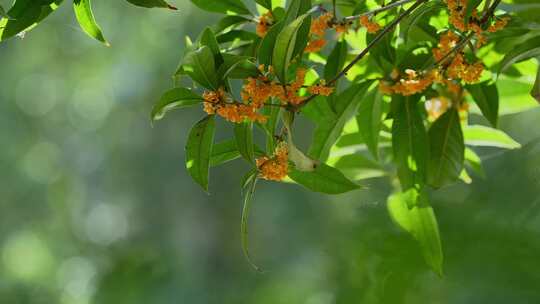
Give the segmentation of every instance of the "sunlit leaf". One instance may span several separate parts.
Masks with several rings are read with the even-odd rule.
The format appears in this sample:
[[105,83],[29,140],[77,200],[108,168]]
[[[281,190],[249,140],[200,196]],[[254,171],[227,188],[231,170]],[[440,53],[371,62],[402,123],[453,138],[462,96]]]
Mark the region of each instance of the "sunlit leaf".
[[395,193],[388,198],[387,205],[390,216],[396,224],[409,233],[417,240],[422,250],[423,255],[426,262],[438,275],[442,275],[443,254],[437,220],[433,210],[426,198],[421,196],[416,189],[411,188],[405,192]]
[[195,5],[204,10],[211,12],[224,13],[224,14],[230,12],[240,14],[249,15],[250,12],[241,0],[191,0]]
[[495,147],[509,149],[516,149],[521,147],[521,145],[504,132],[500,130],[491,128],[486,126],[477,125],[465,126],[463,130],[466,145],[474,146],[478,146]]
[[267,9],[270,10],[272,10],[272,0],[255,0],[255,2]]
[[540,56],[540,36],[536,37],[528,40],[523,43],[512,49],[507,53],[503,59],[500,64],[499,73],[507,69],[511,65],[520,61],[535,57]]
[[329,194],[338,194],[358,189],[361,187],[347,178],[337,169],[329,166],[321,162],[313,171],[308,172],[304,171],[300,171],[294,168],[291,169],[288,176],[297,183],[315,192],[319,192]]
[[215,33],[219,33],[232,26],[235,26],[246,23],[251,21],[250,19],[243,16],[235,15],[228,15],[224,17],[214,26],[214,29]]
[[447,111],[434,122],[428,132],[430,149],[427,174],[428,183],[433,187],[438,188],[455,182],[463,169],[465,145],[458,112],[454,107]]
[[167,112],[176,109],[195,105],[203,102],[203,98],[193,92],[189,89],[183,88],[175,88],[166,92],[162,95],[160,99],[154,106],[151,113],[151,120],[159,120],[163,118]]
[[485,173],[483,168],[481,159],[477,153],[473,150],[470,148],[466,147],[465,150],[465,164],[468,168],[472,169],[475,173],[482,177],[485,177]]
[[31,30],[33,28],[40,22],[51,14],[64,0],[49,1],[17,0],[9,10],[7,13],[12,19],[4,18],[0,19],[0,42],[10,38],[22,32]]
[[530,94],[536,101],[540,103],[540,65],[537,69],[537,73],[533,87],[530,92]]
[[207,116],[195,124],[192,128],[189,134],[186,146],[186,167],[193,180],[199,184],[204,190],[208,192],[209,170],[210,164],[210,160],[214,138],[215,128],[215,120],[214,116]]
[[102,32],[95,19],[92,12],[91,4],[91,0],[74,0],[73,3],[75,14],[81,28],[91,37],[103,43],[109,47],[109,44],[104,37]]

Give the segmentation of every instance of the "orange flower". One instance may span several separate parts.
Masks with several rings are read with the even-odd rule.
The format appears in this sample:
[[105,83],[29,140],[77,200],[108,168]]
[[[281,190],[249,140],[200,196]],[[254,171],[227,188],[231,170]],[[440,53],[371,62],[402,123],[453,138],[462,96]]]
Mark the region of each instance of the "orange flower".
[[484,68],[482,62],[477,62],[473,64],[468,64],[464,59],[462,54],[457,54],[453,59],[451,63],[448,68],[448,77],[455,79],[461,79],[467,83],[472,83],[477,82],[480,78]]
[[256,34],[261,38],[265,36],[268,31],[269,27],[273,24],[273,17],[271,11],[268,11],[268,12],[260,16],[256,28]]
[[423,91],[430,86],[434,82],[436,74],[431,72],[421,76],[417,74],[417,72],[411,69],[406,69],[404,73],[408,75],[406,79],[402,78],[399,81],[392,85],[385,81],[381,81],[379,84],[379,92],[386,94],[400,94],[405,96],[412,95],[419,93]]
[[443,34],[440,36],[440,40],[437,48],[432,49],[433,54],[434,58],[438,61],[451,52],[453,48],[458,44],[459,38],[456,34],[451,31],[447,31],[447,32]]
[[487,30],[487,31],[492,33],[496,32],[500,30],[506,26],[510,18],[508,17],[503,17],[503,18],[496,20],[494,24],[490,25]]
[[259,176],[262,178],[267,180],[280,181],[287,176],[288,172],[288,149],[287,145],[282,141],[276,148],[273,156],[269,157],[265,156],[256,159],[256,165],[259,171]]
[[217,114],[230,122],[239,123],[245,120],[256,121],[262,123],[266,123],[266,117],[256,112],[260,108],[253,104],[246,104],[236,103],[226,97],[226,93],[222,87],[217,91],[208,91],[203,93],[204,104],[203,107],[204,111],[209,114]]
[[332,13],[327,13],[322,15],[317,18],[313,19],[311,25],[310,30],[310,34],[315,35],[320,37],[324,36],[325,32],[329,27],[329,23],[333,17]]
[[318,95],[327,96],[331,95],[333,93],[334,89],[333,87],[326,86],[326,84],[325,80],[320,80],[322,81],[318,84],[308,87],[308,92],[314,95]]
[[367,15],[364,15],[359,18],[359,20],[360,24],[364,27],[366,27],[368,33],[375,33],[381,30],[381,26],[375,22],[372,22]]
[[305,49],[305,52],[311,53],[320,51],[326,44],[326,40],[324,38],[320,38],[318,39],[310,40],[308,44]]

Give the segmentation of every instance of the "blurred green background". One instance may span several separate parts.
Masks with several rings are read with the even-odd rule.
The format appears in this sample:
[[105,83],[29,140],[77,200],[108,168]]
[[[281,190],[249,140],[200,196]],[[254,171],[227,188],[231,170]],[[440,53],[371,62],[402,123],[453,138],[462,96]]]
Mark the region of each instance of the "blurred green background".
[[[241,209],[239,182],[247,168],[238,161],[213,169],[209,196],[189,179],[183,164],[183,148],[189,127],[203,115],[199,108],[180,111],[151,127],[148,114],[154,102],[172,83],[171,78],[181,54],[185,35],[196,36],[206,25],[216,21],[216,15],[206,14],[184,0],[176,1],[179,11],[137,9],[121,1],[95,1],[95,13],[112,47],[108,49],[86,37],[78,27],[68,3],[23,39],[16,38],[0,45],[0,303],[60,303],[64,304],[119,303],[285,303],[320,304],[345,303],[540,303],[540,108],[503,117],[500,126],[523,145],[521,150],[506,151],[491,149],[479,150],[485,162],[486,179],[475,176],[472,185],[459,184],[434,193],[433,204],[439,220],[445,258],[445,277],[439,278],[426,267],[415,242],[391,222],[384,203],[392,188],[385,179],[366,180],[367,189],[339,196],[314,195],[297,186],[260,182],[250,220],[250,243],[253,259],[267,271],[263,275],[253,271],[242,255],[239,232]],[[225,134],[231,126],[221,125]]]

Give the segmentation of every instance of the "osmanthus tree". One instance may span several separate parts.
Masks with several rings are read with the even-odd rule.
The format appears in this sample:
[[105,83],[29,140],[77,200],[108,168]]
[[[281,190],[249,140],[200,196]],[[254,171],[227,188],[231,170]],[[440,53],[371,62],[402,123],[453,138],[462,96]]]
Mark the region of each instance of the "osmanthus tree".
[[[388,212],[394,221],[417,240],[427,264],[438,274],[442,274],[443,255],[436,218],[429,201],[430,194],[442,187],[461,181],[471,183],[470,172],[483,176],[481,160],[472,147],[488,146],[506,149],[518,148],[519,144],[497,128],[498,117],[506,113],[520,111],[529,102],[540,99],[540,73],[536,59],[540,57],[540,6],[536,0],[437,0],[287,0],[190,0],[193,4],[206,11],[222,14],[217,23],[206,28],[195,41],[186,38],[187,46],[174,77],[174,88],[164,93],[151,111],[152,120],[158,120],[171,110],[191,106],[200,106],[205,116],[190,129],[186,149],[186,168],[195,181],[208,191],[209,168],[243,157],[251,167],[240,184],[245,196],[241,227],[243,249],[250,264],[247,242],[247,219],[256,184],[259,180],[297,183],[312,191],[328,194],[337,194],[360,189],[364,178],[385,177],[396,189],[387,202]],[[61,4],[60,0],[18,0],[7,12],[1,8],[0,39],[5,40],[33,27]],[[77,18],[85,32],[102,43],[107,43],[92,14],[90,0],[74,0],[73,4]],[[295,144],[295,118],[303,115],[315,124],[310,149],[302,152]],[[231,138],[220,142],[214,141],[217,118],[229,122]],[[137,6],[175,8],[163,0],[126,0]],[[482,114],[485,122],[471,117]]]

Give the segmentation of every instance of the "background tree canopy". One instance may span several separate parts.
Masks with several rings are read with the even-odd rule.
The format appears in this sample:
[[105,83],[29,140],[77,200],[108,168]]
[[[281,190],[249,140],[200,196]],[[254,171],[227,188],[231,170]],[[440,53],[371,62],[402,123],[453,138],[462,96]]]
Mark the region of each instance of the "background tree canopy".
[[[193,135],[192,124],[209,128],[198,106],[171,113],[151,129],[148,114],[160,119],[173,105],[164,110],[157,101],[162,92],[182,93],[198,104],[209,88],[172,92],[167,76],[178,72],[177,60],[205,52],[197,45],[211,37],[206,27],[216,23],[215,11],[223,12],[219,5],[208,7],[207,2],[171,3],[179,10],[164,9],[148,10],[135,8],[126,2],[96,3],[91,15],[86,2],[66,2],[44,20],[43,16],[61,2],[40,3],[39,25],[20,39],[14,36],[0,44],[0,137],[5,148],[0,150],[0,170],[4,184],[0,189],[0,240],[2,280],[0,298],[9,303],[149,303],[170,303],[170,299],[198,303],[278,302],[345,303],[360,301],[369,303],[494,301],[498,298],[531,303],[540,298],[537,291],[538,209],[540,131],[533,127],[539,116],[536,104],[532,93],[537,68],[534,30],[534,3],[502,3],[499,7],[512,15],[509,25],[474,55],[485,60],[485,76],[494,77],[496,84],[485,79],[463,86],[469,92],[467,126],[458,119],[466,146],[462,155],[468,175],[446,175],[451,184],[428,171],[425,180],[430,204],[436,212],[444,256],[444,275],[440,278],[428,269],[422,253],[427,243],[417,243],[406,232],[421,240],[410,222],[400,222],[399,213],[412,211],[407,201],[423,202],[415,192],[395,192],[405,188],[390,145],[402,148],[408,145],[398,137],[390,138],[401,111],[390,114],[390,103],[392,99],[379,92],[377,84],[396,67],[404,78],[405,70],[426,64],[422,57],[399,64],[391,58],[406,58],[399,47],[429,41],[429,48],[436,45],[442,32],[429,39],[442,25],[433,17],[426,26],[421,21],[442,8],[435,6],[398,28],[388,46],[363,59],[335,89],[341,98],[319,96],[295,115],[294,125],[286,127],[290,118],[283,117],[283,127],[293,130],[295,146],[317,162],[318,170],[327,170],[324,162],[343,173],[339,188],[316,180],[298,167],[310,162],[290,164],[289,177],[312,190],[329,193],[355,189],[357,182],[363,189],[336,196],[312,193],[288,183],[258,183],[251,210],[249,231],[251,260],[268,271],[261,275],[251,271],[242,254],[240,185],[255,159],[272,156],[274,146],[264,139],[265,129],[255,126],[254,147],[237,145],[239,138],[250,139],[250,130],[216,118],[213,151],[221,151],[222,159],[209,158],[208,166],[220,165],[212,169],[208,196],[187,179],[189,175],[206,184],[181,165],[195,148],[182,149]],[[331,32],[325,49],[304,57],[310,62],[306,83],[317,83],[317,74],[329,81],[371,41],[364,28],[337,42]],[[255,24],[237,27],[212,27],[224,63],[249,51],[250,41],[258,41]],[[429,102],[436,103],[432,98],[422,97],[420,116],[426,127],[426,140],[437,148],[437,127],[457,134],[451,109],[429,121]],[[226,6],[238,15],[223,18],[220,23],[249,17],[245,9],[257,16],[266,12],[247,1],[241,6]],[[381,7],[375,2],[346,11],[351,3],[338,1],[339,18]],[[242,78],[251,71],[252,57],[243,59],[227,75]],[[398,7],[372,20],[383,28],[403,12]],[[9,1],[4,1],[5,22],[20,22]],[[353,114],[339,103],[362,96]],[[187,78],[176,77],[172,87],[194,88]],[[291,76],[275,71],[277,79],[294,80],[297,67],[292,67]],[[239,94],[244,83],[232,80],[230,89]],[[198,59],[187,59],[187,74],[197,82],[189,63]],[[85,38],[85,34],[113,47],[108,48]],[[374,124],[355,124],[358,115]],[[220,60],[212,55],[218,78]],[[316,140],[328,131],[334,139]],[[398,107],[407,110],[408,102],[399,101]],[[399,40],[403,30],[412,38]],[[221,162],[242,157],[249,161]],[[499,64],[507,55],[507,69]],[[427,157],[427,167],[438,160]],[[313,21],[325,12],[313,12]],[[403,229],[393,223],[388,211]],[[331,11],[331,0],[323,5]]]

